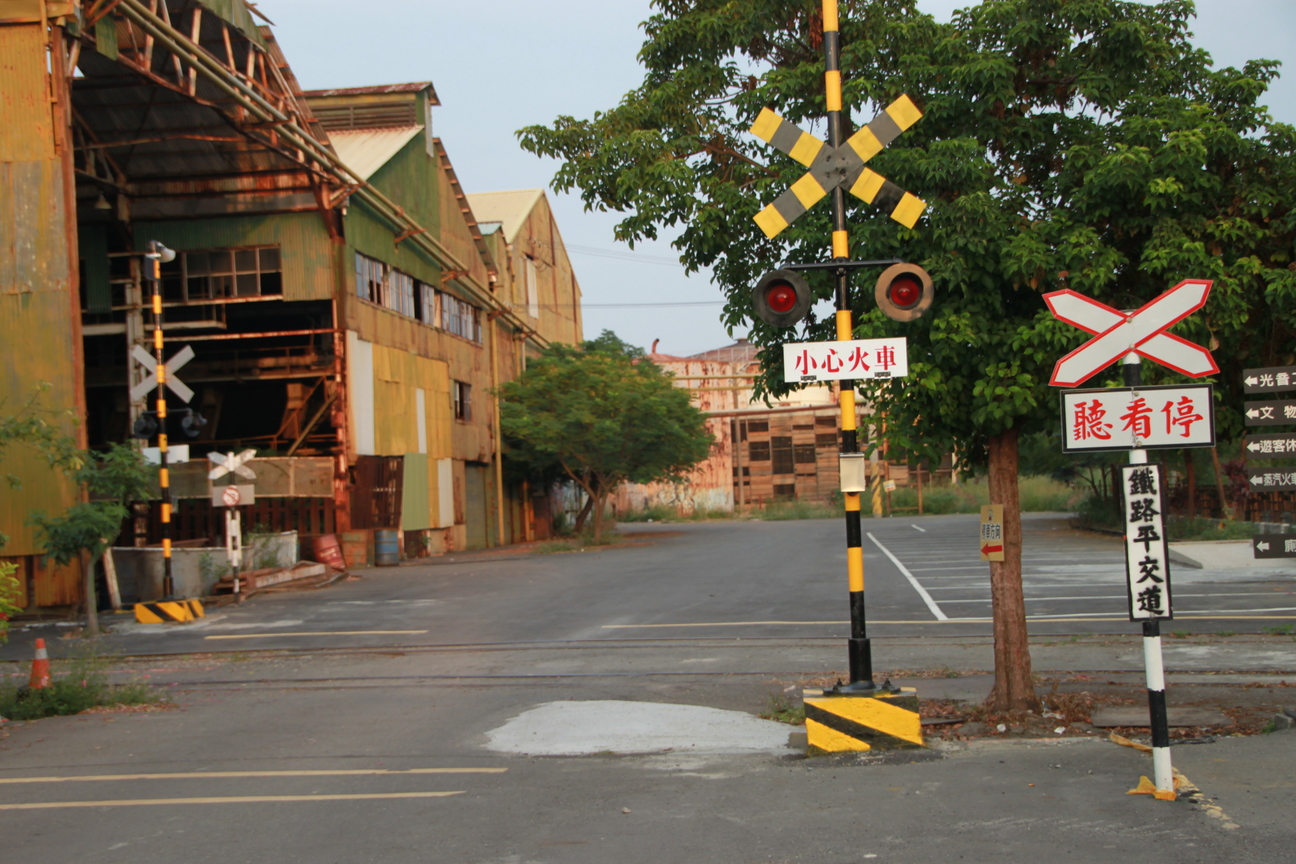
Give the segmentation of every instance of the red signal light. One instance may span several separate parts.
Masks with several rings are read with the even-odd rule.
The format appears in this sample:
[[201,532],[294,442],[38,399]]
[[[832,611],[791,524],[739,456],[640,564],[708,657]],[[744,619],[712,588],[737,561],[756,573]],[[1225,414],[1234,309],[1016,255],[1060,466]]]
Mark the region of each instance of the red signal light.
[[797,293],[788,283],[780,282],[767,286],[765,298],[768,305],[773,311],[782,314],[790,312],[795,308],[797,300]]
[[765,274],[753,289],[752,300],[756,315],[770,325],[781,328],[792,327],[806,316],[813,301],[812,293],[806,281],[796,272],[789,270],[776,270]]
[[934,299],[934,290],[931,277],[924,269],[915,264],[899,263],[887,268],[880,276],[875,286],[875,299],[881,312],[894,320],[905,322],[916,320],[930,308]]
[[922,287],[918,280],[908,273],[899,277],[892,282],[888,290],[889,297],[894,305],[902,309],[909,309],[917,305],[922,297]]

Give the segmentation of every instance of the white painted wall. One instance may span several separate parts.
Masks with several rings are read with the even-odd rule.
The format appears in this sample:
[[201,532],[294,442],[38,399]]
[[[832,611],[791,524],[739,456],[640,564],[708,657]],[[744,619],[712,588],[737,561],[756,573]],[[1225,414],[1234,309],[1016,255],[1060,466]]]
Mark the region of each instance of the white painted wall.
[[426,391],[420,388],[415,389],[416,400],[417,452],[421,454],[427,454],[428,448],[426,406]]
[[350,405],[352,433],[357,455],[375,455],[374,384],[373,344],[360,339],[354,331],[347,331],[346,338],[349,401]]
[[436,460],[437,466],[438,512],[439,523],[437,527],[444,528],[452,527],[454,523],[454,497],[452,459],[447,458]]

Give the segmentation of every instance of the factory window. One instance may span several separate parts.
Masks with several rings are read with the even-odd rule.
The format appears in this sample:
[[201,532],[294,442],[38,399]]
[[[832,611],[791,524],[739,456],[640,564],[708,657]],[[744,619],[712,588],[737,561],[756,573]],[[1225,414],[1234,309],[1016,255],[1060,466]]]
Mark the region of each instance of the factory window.
[[449,332],[477,343],[482,342],[480,310],[468,303],[450,294],[440,293],[441,327]]
[[389,269],[388,274],[384,305],[400,314],[415,318],[414,293],[414,279],[409,275],[394,269]]
[[471,402],[470,398],[471,388],[469,384],[458,381],[452,381],[452,395],[454,416],[456,420],[471,421]]
[[357,253],[355,257],[356,283],[356,292],[358,298],[382,305],[385,289],[386,265],[379,261]]
[[282,275],[279,247],[262,247],[184,252],[173,261],[162,265],[163,291],[166,300],[185,302],[261,296],[278,296],[282,294]]

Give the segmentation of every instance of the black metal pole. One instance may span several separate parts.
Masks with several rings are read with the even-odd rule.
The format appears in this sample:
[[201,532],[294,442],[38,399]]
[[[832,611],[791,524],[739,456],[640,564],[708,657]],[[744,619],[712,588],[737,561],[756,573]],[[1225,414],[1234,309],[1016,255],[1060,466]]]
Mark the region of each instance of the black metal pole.
[[[867,636],[861,520],[861,493],[844,491],[850,619],[850,637],[848,642],[849,682],[838,690],[852,692],[875,690],[870,642]],[[824,0],[822,17],[828,138],[828,145],[836,149],[844,143],[844,120],[841,90],[840,63],[840,38],[836,0]],[[841,412],[841,454],[858,454],[859,450],[854,380],[841,380],[839,384],[839,404]],[[838,341],[850,341],[853,337],[850,290],[851,268],[841,267],[835,273],[836,336]],[[849,235],[846,223],[845,191],[839,184],[831,190],[832,220],[832,259],[843,262],[849,260]]]

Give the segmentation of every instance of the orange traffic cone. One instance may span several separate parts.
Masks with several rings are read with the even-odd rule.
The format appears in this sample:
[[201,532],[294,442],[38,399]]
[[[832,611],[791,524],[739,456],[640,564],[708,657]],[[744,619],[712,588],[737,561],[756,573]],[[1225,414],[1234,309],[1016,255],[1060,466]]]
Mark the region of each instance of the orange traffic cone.
[[42,689],[50,686],[50,665],[44,639],[38,638],[35,642],[35,657],[33,662],[29,684],[30,689]]

